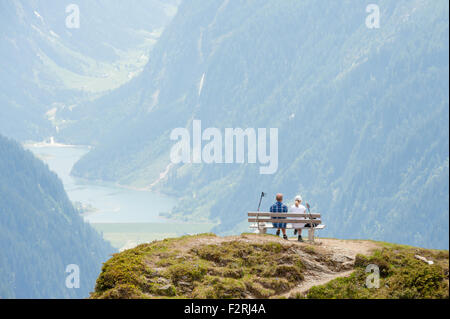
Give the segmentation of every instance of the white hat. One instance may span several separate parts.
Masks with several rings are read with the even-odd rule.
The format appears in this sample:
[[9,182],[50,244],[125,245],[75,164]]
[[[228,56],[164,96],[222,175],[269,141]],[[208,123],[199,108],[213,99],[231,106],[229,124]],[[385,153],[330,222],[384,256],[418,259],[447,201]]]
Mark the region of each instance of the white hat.
[[297,200],[302,201],[302,197],[299,195],[298,194],[295,198],[295,200]]

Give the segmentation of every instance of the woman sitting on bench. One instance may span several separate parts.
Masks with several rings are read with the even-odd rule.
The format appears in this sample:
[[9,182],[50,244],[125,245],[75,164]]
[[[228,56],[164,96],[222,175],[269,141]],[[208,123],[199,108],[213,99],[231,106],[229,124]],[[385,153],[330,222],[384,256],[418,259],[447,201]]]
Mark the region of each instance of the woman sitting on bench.
[[[304,214],[306,210],[306,206],[301,205],[302,199],[303,198],[299,195],[298,194],[295,198],[295,204],[290,207],[289,211],[293,213],[297,213]],[[305,225],[305,223],[295,223],[291,225],[295,230],[294,229],[294,234],[295,236],[298,232],[298,241],[303,242],[302,235],[302,229]]]

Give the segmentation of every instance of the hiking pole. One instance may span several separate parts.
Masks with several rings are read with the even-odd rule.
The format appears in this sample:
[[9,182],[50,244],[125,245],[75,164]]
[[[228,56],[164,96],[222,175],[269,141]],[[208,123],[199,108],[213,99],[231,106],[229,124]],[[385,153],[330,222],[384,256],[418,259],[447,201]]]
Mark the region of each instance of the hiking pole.
[[314,230],[315,226],[314,226],[312,214],[310,210],[310,206],[309,203],[306,203],[307,208],[310,220],[310,228],[309,232],[312,231],[312,236],[308,236],[310,237],[309,240],[313,242],[314,240],[314,232],[315,232]]
[[264,191],[263,193],[262,191],[260,198],[257,211],[259,212],[260,211],[260,207],[262,199],[265,195]]
[[261,230],[259,220],[259,214],[258,214],[260,210],[260,206],[262,201],[262,199],[265,195],[264,191],[263,193],[262,191],[260,198],[257,211],[257,215],[256,217],[258,221],[257,224],[258,231],[260,234]]

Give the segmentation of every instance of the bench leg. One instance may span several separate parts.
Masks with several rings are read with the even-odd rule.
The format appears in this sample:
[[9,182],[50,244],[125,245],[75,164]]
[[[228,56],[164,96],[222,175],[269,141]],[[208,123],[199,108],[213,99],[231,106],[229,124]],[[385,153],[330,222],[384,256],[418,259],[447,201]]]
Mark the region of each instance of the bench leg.
[[267,229],[264,227],[258,227],[258,233],[261,234],[266,234]]
[[309,230],[308,228],[308,238],[310,242],[314,242],[314,228],[310,228]]

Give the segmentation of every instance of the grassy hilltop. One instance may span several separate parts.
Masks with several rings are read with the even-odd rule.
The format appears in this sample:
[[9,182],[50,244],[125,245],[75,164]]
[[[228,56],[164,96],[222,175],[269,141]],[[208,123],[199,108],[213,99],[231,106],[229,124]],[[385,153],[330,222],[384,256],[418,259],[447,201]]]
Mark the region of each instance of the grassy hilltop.
[[[293,241],[286,241],[271,235],[242,234],[241,236],[219,237],[212,234],[203,234],[151,242],[116,254],[105,263],[90,298],[449,298],[448,282],[449,256],[448,251],[425,249],[371,241],[353,240],[317,239],[315,244],[300,243]],[[364,271],[369,263],[378,265],[380,273],[380,288],[368,288],[364,285],[369,274]],[[433,261],[433,265],[417,259],[415,254]]]

